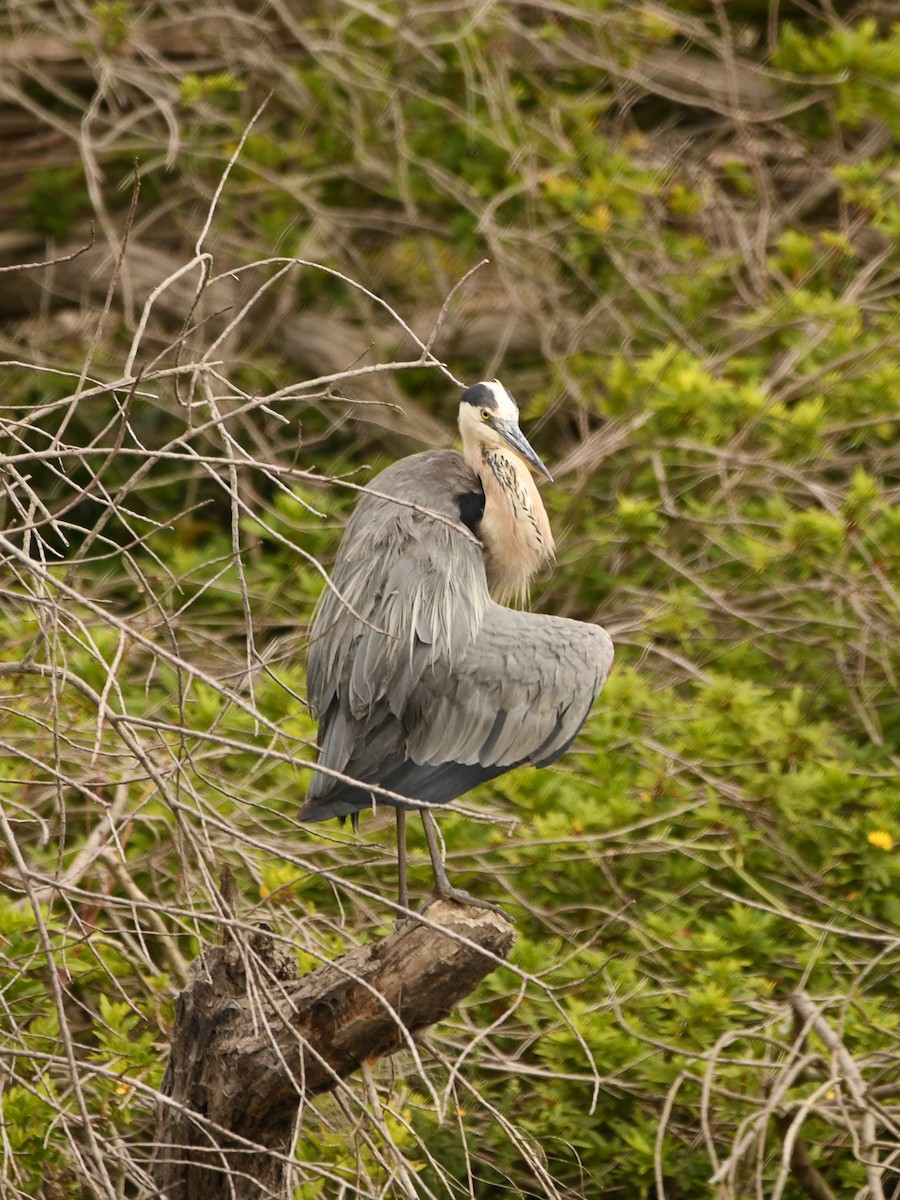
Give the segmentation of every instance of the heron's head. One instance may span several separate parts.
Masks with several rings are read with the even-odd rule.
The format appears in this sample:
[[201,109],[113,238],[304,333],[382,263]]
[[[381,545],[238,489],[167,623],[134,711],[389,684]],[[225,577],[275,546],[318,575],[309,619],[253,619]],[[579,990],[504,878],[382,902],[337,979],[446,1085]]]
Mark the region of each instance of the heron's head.
[[510,450],[533,469],[551,480],[551,475],[520,429],[518,408],[510,394],[498,380],[484,381],[468,387],[462,392],[459,414],[459,425],[464,445]]

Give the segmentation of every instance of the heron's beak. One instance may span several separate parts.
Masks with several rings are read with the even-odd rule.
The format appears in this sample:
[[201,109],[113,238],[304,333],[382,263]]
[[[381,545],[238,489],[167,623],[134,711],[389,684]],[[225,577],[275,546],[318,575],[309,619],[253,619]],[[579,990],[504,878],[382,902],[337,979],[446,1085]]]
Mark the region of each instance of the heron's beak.
[[552,482],[552,476],[530,444],[515,421],[504,421],[498,420],[494,425],[495,429],[514,451],[519,455],[532,467]]

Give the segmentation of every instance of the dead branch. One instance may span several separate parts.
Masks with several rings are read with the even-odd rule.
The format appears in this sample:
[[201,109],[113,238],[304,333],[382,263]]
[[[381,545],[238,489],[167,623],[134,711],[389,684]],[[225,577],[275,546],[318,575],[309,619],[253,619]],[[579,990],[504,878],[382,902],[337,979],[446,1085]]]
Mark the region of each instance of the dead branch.
[[413,1045],[412,1036],[445,1017],[508,954],[514,939],[513,927],[499,913],[437,901],[427,909],[428,925],[411,918],[389,937],[360,948],[297,979],[294,959],[264,931],[206,952],[194,967],[194,979],[178,1000],[170,1060],[162,1091],[169,1099],[159,1113],[155,1180],[166,1200],[213,1200],[285,1195],[288,1154],[294,1126],[304,1100],[332,1089],[364,1063]]
[[[814,1165],[808,1153],[804,1140],[798,1134],[790,1150],[789,1159],[790,1171],[807,1196],[814,1200],[835,1200],[835,1194],[823,1176]],[[775,1116],[775,1125],[784,1140],[788,1137],[792,1128],[792,1119],[789,1115],[781,1114]]]
[[791,1005],[796,1016],[824,1042],[830,1052],[839,1077],[846,1086],[858,1114],[859,1126],[859,1156],[865,1165],[869,1195],[875,1200],[884,1200],[881,1164],[875,1147],[877,1126],[875,1111],[865,1081],[858,1065],[844,1044],[839,1034],[827,1022],[822,1011],[804,991],[798,991],[791,998]]

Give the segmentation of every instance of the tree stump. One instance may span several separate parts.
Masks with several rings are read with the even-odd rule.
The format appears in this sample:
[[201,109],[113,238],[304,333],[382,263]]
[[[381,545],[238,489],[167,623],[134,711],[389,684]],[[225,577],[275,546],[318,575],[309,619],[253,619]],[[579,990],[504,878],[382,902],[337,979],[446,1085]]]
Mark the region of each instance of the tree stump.
[[165,1200],[244,1200],[284,1196],[294,1122],[304,1099],[330,1090],[367,1060],[389,1055],[409,1044],[410,1036],[444,1018],[496,965],[496,957],[507,956],[515,936],[509,920],[491,910],[437,901],[427,908],[428,925],[410,918],[391,935],[297,978],[294,960],[265,930],[206,951],[193,967],[193,980],[178,998],[169,1065],[161,1088],[168,1100],[160,1104],[154,1179]]

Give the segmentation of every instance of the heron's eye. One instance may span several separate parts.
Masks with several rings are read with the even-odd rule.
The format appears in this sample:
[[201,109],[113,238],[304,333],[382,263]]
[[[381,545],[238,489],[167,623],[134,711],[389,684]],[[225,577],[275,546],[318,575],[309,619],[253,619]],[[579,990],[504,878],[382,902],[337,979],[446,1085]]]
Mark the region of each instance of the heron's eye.
[[490,422],[492,417],[491,411],[487,409],[481,409],[481,415],[483,422]]

